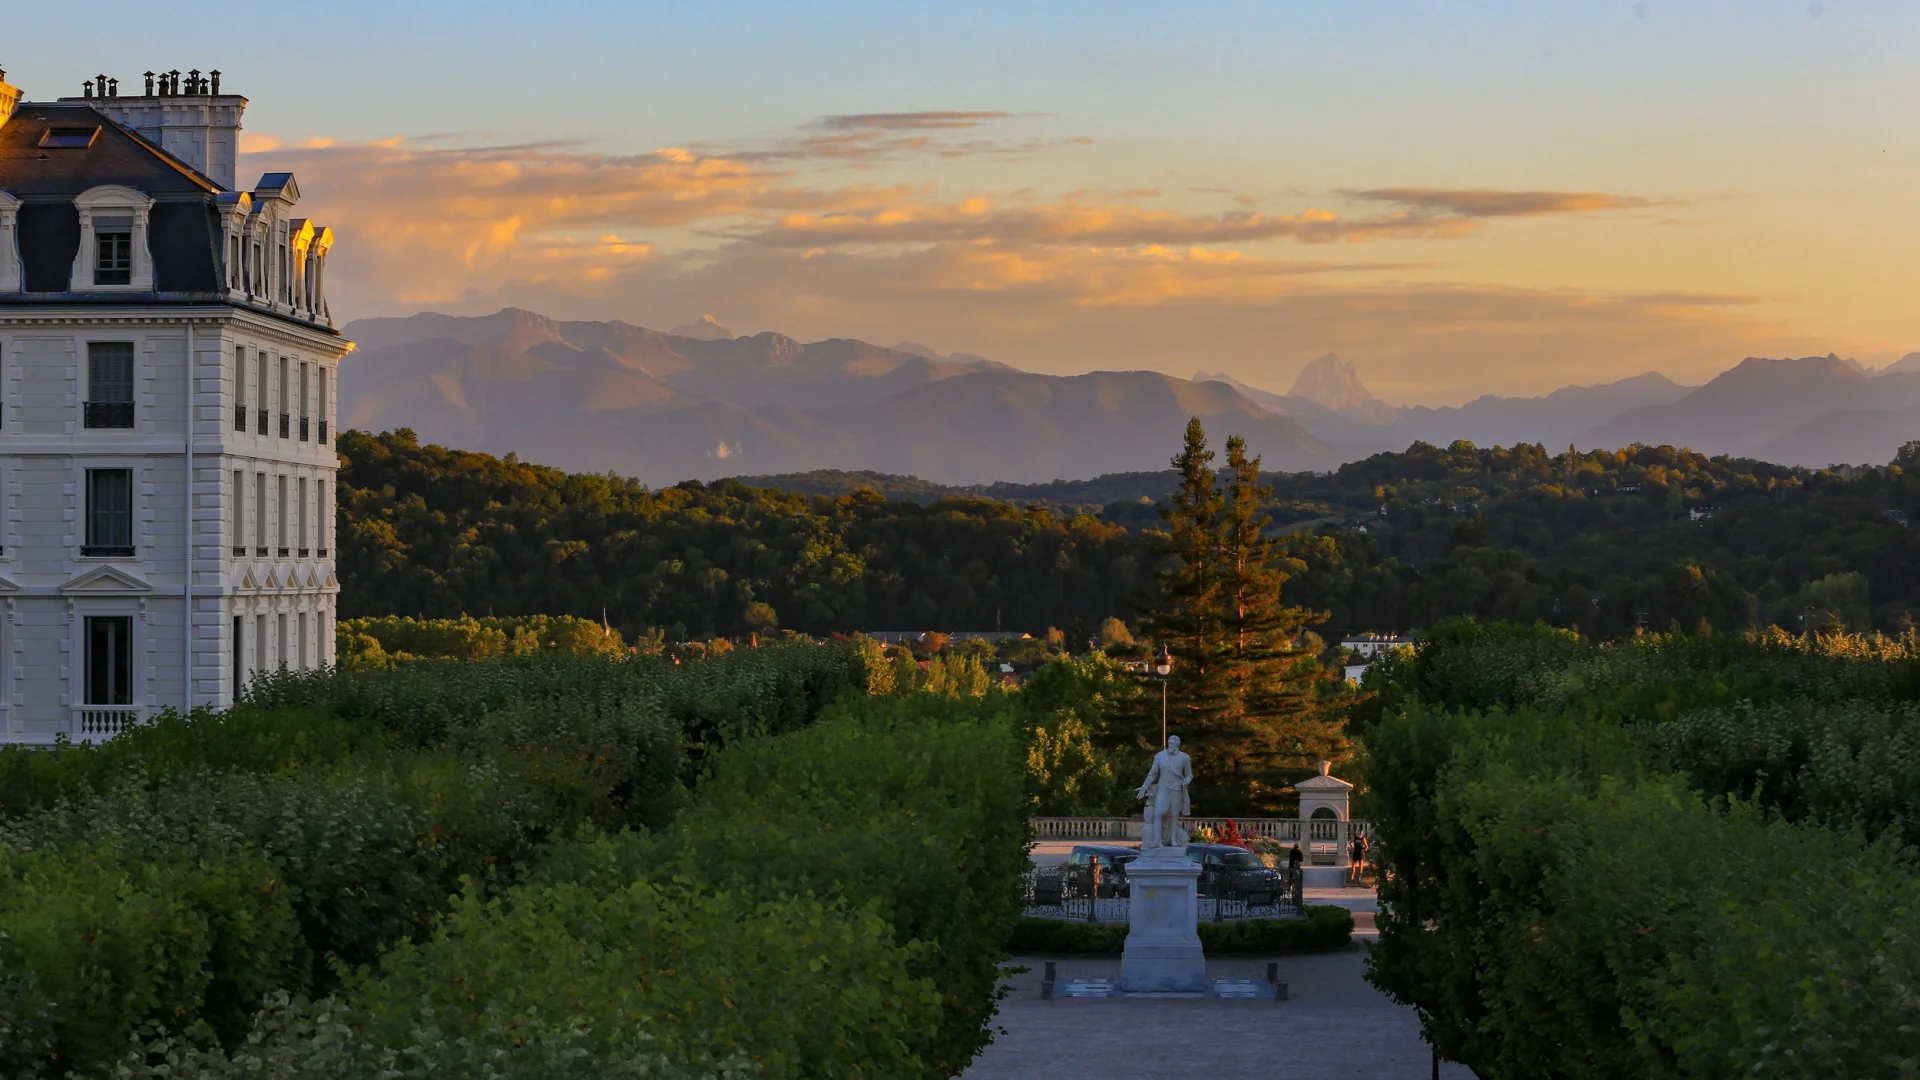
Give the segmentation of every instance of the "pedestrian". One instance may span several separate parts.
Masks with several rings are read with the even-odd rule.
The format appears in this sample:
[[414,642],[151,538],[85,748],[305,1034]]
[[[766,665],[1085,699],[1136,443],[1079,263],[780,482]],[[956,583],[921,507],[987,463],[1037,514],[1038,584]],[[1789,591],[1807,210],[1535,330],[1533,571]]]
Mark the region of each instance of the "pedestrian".
[[1348,885],[1357,886],[1360,882],[1364,866],[1365,850],[1363,836],[1357,834],[1349,844],[1349,870]]
[[1289,870],[1296,871],[1302,869],[1304,858],[1300,845],[1296,843],[1290,847],[1287,858]]
[[1359,837],[1362,871],[1361,880],[1363,884],[1370,883],[1373,876],[1370,862],[1371,846],[1371,838],[1363,832]]

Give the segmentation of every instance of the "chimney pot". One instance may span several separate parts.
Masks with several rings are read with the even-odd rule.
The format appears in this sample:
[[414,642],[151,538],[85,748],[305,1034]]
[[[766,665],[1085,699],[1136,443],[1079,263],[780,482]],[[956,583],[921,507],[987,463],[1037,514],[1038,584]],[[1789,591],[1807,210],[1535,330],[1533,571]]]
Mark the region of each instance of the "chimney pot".
[[218,96],[220,92],[220,82],[221,72],[217,69],[210,71],[211,83],[211,95]]
[[83,84],[83,97],[89,99],[93,97],[93,80],[86,80]]
[[150,97],[155,96],[155,79],[156,73],[150,70],[144,73],[145,81],[145,96]]
[[109,92],[108,96],[118,98],[117,78],[108,79],[109,85]]

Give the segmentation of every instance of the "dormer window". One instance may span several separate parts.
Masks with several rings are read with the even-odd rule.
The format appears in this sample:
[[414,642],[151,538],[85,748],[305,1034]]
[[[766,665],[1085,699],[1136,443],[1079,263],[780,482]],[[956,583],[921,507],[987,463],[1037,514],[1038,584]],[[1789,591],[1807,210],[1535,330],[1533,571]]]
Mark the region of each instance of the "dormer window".
[[105,290],[145,291],[154,288],[154,270],[148,247],[148,218],[154,200],[140,191],[120,185],[104,185],[87,191],[74,200],[81,232],[80,244],[73,263],[70,288],[77,292]]
[[96,218],[94,222],[97,257],[94,272],[94,284],[125,286],[131,283],[133,263],[133,220],[129,217],[121,219]]

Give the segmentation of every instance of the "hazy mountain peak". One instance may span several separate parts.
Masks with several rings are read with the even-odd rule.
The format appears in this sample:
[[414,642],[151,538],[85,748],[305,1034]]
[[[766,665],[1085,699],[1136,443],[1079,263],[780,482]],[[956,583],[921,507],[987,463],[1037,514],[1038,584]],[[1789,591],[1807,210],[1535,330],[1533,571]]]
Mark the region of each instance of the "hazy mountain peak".
[[900,353],[918,356],[928,359],[935,360],[945,359],[941,354],[929,347],[912,341],[900,341],[890,347],[892,351]]
[[1289,392],[1289,396],[1306,399],[1344,416],[1376,423],[1388,422],[1398,413],[1397,409],[1379,400],[1366,389],[1352,363],[1330,353],[1313,360],[1303,368]]
[[695,322],[676,325],[669,333],[674,336],[710,341],[715,340],[731,340],[737,336],[712,314],[702,314]]
[[1911,352],[1881,370],[1880,374],[1886,374],[1920,372],[1920,352]]

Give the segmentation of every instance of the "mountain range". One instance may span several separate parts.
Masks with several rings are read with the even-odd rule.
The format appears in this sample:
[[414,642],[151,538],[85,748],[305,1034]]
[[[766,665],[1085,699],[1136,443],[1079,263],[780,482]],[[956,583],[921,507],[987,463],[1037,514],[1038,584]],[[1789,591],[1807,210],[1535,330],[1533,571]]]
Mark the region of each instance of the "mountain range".
[[511,307],[481,318],[436,314],[354,321],[344,329],[360,349],[341,371],[342,424],[367,429],[413,428],[422,439],[581,470],[619,472],[656,484],[739,475],[870,469],[946,484],[1025,483],[1165,468],[1188,416],[1199,416],[1216,438],[1242,433],[1269,470],[1318,470],[1420,441],[1617,448],[1634,442],[1663,443],[1800,465],[1886,462],[1903,442],[1920,437],[1920,352],[1875,373],[1836,356],[1746,360],[1700,387],[1682,386],[1656,373],[1534,397],[1484,396],[1456,407],[1395,407],[1369,393],[1353,363],[1330,354],[1308,364],[1285,395],[1205,370],[1186,380],[1150,371],[1099,371],[1073,376],[1036,375],[971,354],[944,354],[910,341],[884,347],[845,337],[806,344],[772,331],[739,337],[710,314],[666,333],[623,322],[565,322]]
[[1031,480],[1163,468],[1187,418],[1198,414],[1214,431],[1243,433],[1272,469],[1327,469],[1347,456],[1292,419],[1264,410],[1225,384],[1189,382],[1154,372],[1098,372],[1065,378],[1028,373],[976,357],[941,357],[930,350],[901,351],[845,338],[805,344],[774,332],[742,337],[673,335],[621,322],[562,322],[516,308],[473,319],[435,314],[355,321],[345,331],[361,347],[341,374],[342,424],[367,429],[413,428],[423,439],[580,470],[615,471],[658,484],[752,473],[884,467],[943,483]]

